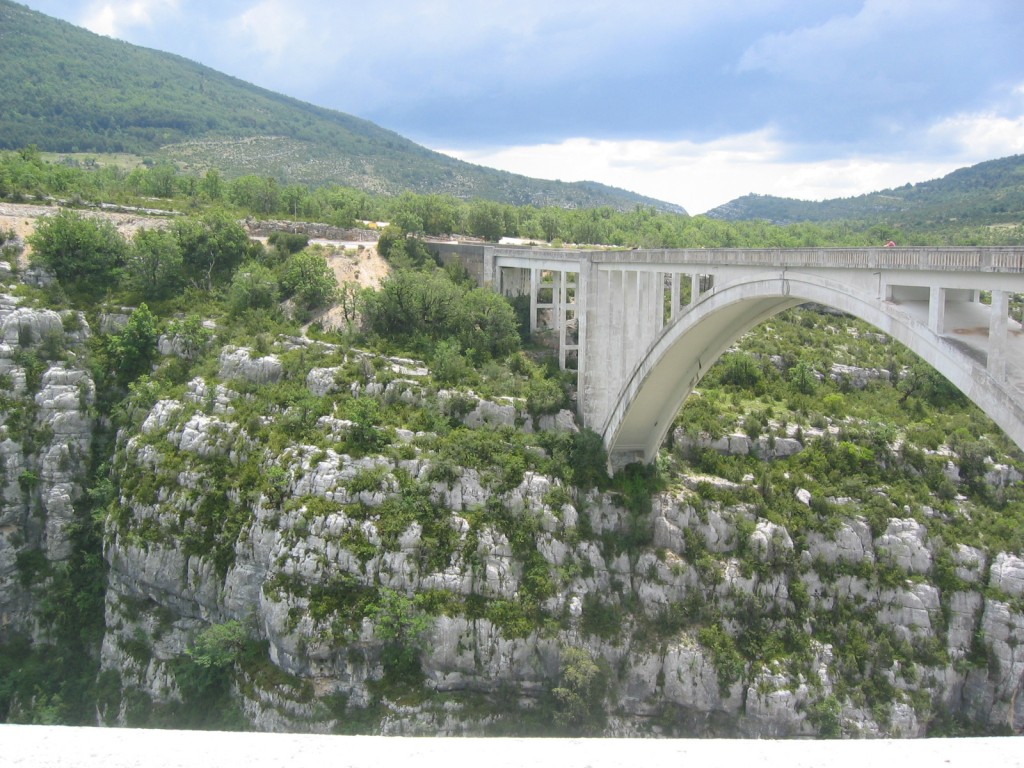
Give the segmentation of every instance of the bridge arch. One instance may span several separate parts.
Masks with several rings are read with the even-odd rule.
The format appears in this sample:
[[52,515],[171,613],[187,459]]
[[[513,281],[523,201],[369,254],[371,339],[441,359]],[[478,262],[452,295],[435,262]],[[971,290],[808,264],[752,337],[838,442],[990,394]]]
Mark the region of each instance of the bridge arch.
[[915,352],[973,401],[1024,451],[1024,406],[978,362],[892,303],[817,274],[779,270],[742,277],[712,290],[679,314],[650,345],[623,386],[601,430],[612,467],[619,467],[631,461],[652,461],[684,401],[715,362],[743,334],[782,311],[809,302],[831,307],[866,321]]

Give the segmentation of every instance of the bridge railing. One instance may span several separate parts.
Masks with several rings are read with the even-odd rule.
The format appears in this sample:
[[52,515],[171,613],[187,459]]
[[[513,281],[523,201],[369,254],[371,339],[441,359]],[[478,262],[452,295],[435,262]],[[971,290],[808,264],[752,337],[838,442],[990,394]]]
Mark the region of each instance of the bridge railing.
[[968,271],[1018,273],[1024,272],[1024,247],[937,247],[745,249],[699,249],[614,250],[532,249],[495,247],[492,254],[499,260],[564,265],[589,259],[598,264],[638,268],[664,267],[696,265],[713,266],[799,267],[863,269],[884,269],[934,271]]
[[687,264],[746,266],[826,267],[856,269],[893,269],[938,271],[1024,272],[1024,247],[965,247],[931,248],[927,247],[891,248],[811,248],[789,249],[684,249],[617,252],[602,252],[591,257],[596,261],[628,263]]

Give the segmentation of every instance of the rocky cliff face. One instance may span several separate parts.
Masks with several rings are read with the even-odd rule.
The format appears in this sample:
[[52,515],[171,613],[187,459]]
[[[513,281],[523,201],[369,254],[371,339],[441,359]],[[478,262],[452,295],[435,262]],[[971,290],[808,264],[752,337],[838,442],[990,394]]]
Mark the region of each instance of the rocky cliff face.
[[[697,476],[659,493],[577,491],[550,467],[557,440],[524,443],[522,435],[574,429],[570,414],[535,420],[520,403],[430,389],[422,364],[286,339],[271,352],[229,347],[220,355],[218,376],[138,399],[134,426],[120,433],[115,465],[122,496],[106,523],[105,551],[110,570],[101,666],[119,685],[101,712],[108,722],[137,723],[140,701],[157,713],[194,695],[194,666],[214,628],[243,627],[248,651],[229,660],[230,699],[250,726],[267,730],[351,730],[395,734],[524,732],[532,718],[605,734],[772,737],[817,735],[920,736],[936,712],[1020,731],[1023,726],[1024,561],[1014,554],[947,543],[914,516],[864,517],[856,504],[831,499],[829,515],[810,514],[814,501],[806,491],[790,501],[809,516],[799,531],[765,518],[726,480]],[[435,419],[473,427],[456,432],[388,428],[366,403],[421,409]],[[75,489],[46,469],[40,493],[56,511]],[[71,386],[72,374],[61,368],[52,375],[53,386]],[[802,446],[773,442],[779,454]]]
[[[0,264],[0,468],[0,642],[25,635],[41,647],[52,641],[54,602],[76,599],[68,573],[79,566],[83,515],[103,518],[103,556],[108,566],[95,712],[102,723],[183,725],[396,734],[579,734],[779,737],[923,735],[934,722],[963,722],[1005,732],[1024,730],[1024,558],[966,534],[985,522],[967,495],[982,489],[1003,505],[1022,478],[1017,467],[993,463],[976,450],[970,461],[945,447],[921,450],[877,440],[870,450],[847,440],[837,424],[794,428],[758,415],[745,433],[712,437],[678,429],[659,486],[652,473],[625,471],[610,491],[578,486],[593,455],[569,412],[541,413],[522,400],[437,388],[423,363],[297,338],[202,350],[218,329],[207,325],[201,341],[165,336],[159,374],[139,381],[114,416],[119,429],[112,456],[95,457],[106,422],[95,415],[97,390],[86,364],[90,327],[79,312],[46,310],[39,297],[46,275],[29,276],[37,288],[22,287]],[[844,495],[822,495],[823,474],[902,465],[908,475],[929,475],[925,503],[905,489],[872,482],[844,482]],[[830,374],[856,390],[886,380],[885,371],[834,365]],[[681,455],[747,461],[698,475]],[[130,307],[98,316],[99,333],[117,333],[132,312]],[[93,468],[109,457],[111,495]],[[758,469],[790,460],[793,474]]]
[[84,494],[93,445],[95,387],[85,363],[84,346],[90,330],[80,312],[60,312],[34,306],[32,301],[18,295],[20,289],[6,262],[0,262],[0,279],[8,284],[0,295],[0,525],[0,639],[17,632],[39,637],[34,613],[38,597],[45,593],[52,568],[67,562],[72,553],[71,529],[75,519],[75,507]]

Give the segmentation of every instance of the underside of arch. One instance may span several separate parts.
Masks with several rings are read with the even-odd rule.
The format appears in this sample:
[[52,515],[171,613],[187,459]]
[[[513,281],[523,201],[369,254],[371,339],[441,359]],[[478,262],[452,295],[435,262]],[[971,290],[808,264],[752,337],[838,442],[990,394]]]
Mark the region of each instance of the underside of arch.
[[683,402],[718,358],[746,332],[782,311],[809,302],[832,307],[866,321],[914,351],[962,391],[991,418],[1024,450],[1024,397],[998,384],[982,366],[894,305],[818,276],[788,272],[754,276],[716,289],[687,308],[654,341],[619,394],[601,429],[612,467],[620,467],[629,462],[653,460]]

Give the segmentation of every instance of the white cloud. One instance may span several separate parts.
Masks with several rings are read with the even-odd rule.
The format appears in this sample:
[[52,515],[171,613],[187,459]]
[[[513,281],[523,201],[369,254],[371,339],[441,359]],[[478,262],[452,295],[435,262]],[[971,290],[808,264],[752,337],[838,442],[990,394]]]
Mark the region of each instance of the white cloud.
[[85,8],[80,22],[82,26],[98,34],[119,38],[125,28],[134,27],[151,27],[159,17],[169,12],[177,11],[180,0],[115,0],[106,2],[92,2]]
[[242,13],[235,21],[238,29],[259,52],[280,59],[290,52],[295,52],[297,60],[302,59],[301,51],[309,49],[303,47],[303,40],[309,40],[309,26],[299,7],[282,0],[264,0]]
[[[890,59],[910,42],[920,41],[922,30],[937,20],[949,19],[951,0],[931,0],[927,3],[894,2],[890,0],[866,0],[856,14],[836,16],[819,25],[802,27],[788,32],[766,35],[750,46],[741,58],[738,68],[741,72],[762,69],[773,73],[804,79],[815,79],[829,73],[835,66],[850,63],[849,57],[863,66],[876,57]],[[860,58],[865,51],[869,58]]]
[[988,111],[969,113],[959,113],[943,119],[930,127],[927,133],[927,143],[937,148],[966,158],[973,162],[1016,154],[1024,153],[1024,82],[1008,89],[1008,97],[998,102]]
[[954,159],[908,161],[900,158],[853,157],[819,161],[788,160],[793,150],[778,140],[770,129],[703,142],[612,141],[575,138],[559,143],[472,151],[440,150],[467,161],[541,178],[556,178],[566,181],[592,180],[634,191],[654,198],[683,205],[691,214],[698,214],[751,192],[810,200],[851,196],[939,177],[965,164]]

